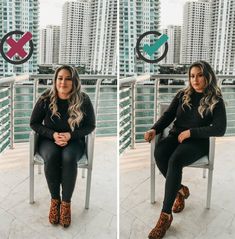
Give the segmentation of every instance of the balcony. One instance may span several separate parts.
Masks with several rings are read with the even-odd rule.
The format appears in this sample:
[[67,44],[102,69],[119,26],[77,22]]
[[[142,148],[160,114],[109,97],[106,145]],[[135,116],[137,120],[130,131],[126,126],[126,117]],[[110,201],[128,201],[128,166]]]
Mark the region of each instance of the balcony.
[[86,179],[81,177],[81,171],[78,170],[77,181],[72,200],[72,221],[71,225],[68,229],[64,229],[60,226],[52,226],[48,221],[48,214],[50,197],[45,178],[45,176],[35,171],[35,204],[29,204],[29,150],[28,135],[30,131],[28,124],[33,105],[41,92],[48,88],[52,78],[52,75],[32,75],[30,76],[23,76],[0,79],[0,144],[1,148],[0,157],[0,181],[1,185],[0,190],[0,238],[46,238],[50,239],[54,238],[67,239],[77,238],[81,239],[98,238],[116,238],[117,229],[116,228],[117,221],[116,216],[117,201],[116,188],[117,179],[116,166],[117,159],[116,150],[117,146],[116,133],[116,90],[115,77],[109,76],[81,76],[83,88],[89,95],[93,103],[97,118],[97,126],[95,144],[94,159],[91,188],[90,206],[89,210],[85,210],[85,201]]
[[[138,239],[147,238],[148,234],[155,224],[161,211],[164,192],[164,185],[165,181],[163,176],[157,173],[156,176],[156,203],[151,205],[150,198],[150,144],[143,141],[143,133],[152,126],[153,122],[158,118],[158,106],[160,102],[169,102],[178,90],[186,85],[187,80],[187,76],[177,75],[142,75],[142,76],[120,79],[120,101],[119,105],[120,119],[119,135],[120,165],[120,239]],[[183,212],[179,214],[173,214],[174,219],[170,228],[167,232],[164,238],[183,239],[234,238],[235,234],[235,219],[234,205],[235,191],[231,185],[235,185],[235,179],[234,172],[235,168],[234,159],[235,150],[234,146],[235,138],[235,108],[234,104],[235,98],[235,85],[228,85],[227,83],[235,79],[235,76],[218,76],[226,104],[228,121],[228,128],[225,136],[216,138],[215,165],[213,176],[211,206],[210,210],[206,209],[207,179],[202,178],[202,169],[198,169],[185,167],[183,177],[183,183],[190,188],[191,195],[186,201],[186,206]]]
[[[41,93],[50,87],[53,75],[26,75],[22,76],[5,78],[0,79],[0,152],[4,150],[8,146],[12,146],[13,143],[24,142],[28,141],[29,131],[30,133],[29,121],[33,106]],[[97,125],[96,136],[116,136],[117,124],[117,93],[116,78],[113,76],[93,76],[91,75],[87,76],[81,76],[82,88],[90,97],[95,109],[97,121]]]

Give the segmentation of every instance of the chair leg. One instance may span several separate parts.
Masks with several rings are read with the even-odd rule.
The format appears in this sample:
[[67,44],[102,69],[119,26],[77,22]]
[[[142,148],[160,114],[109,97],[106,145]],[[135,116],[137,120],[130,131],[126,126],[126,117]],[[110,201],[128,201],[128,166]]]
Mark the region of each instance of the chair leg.
[[213,169],[209,169],[208,172],[208,178],[207,193],[207,197],[206,208],[209,209],[210,209],[211,197],[212,185],[213,173]]
[[85,178],[85,168],[82,168],[82,178]]
[[38,165],[38,174],[41,174],[41,165]]
[[30,166],[29,179],[29,191],[30,195],[29,199],[29,203],[32,204],[34,203],[34,163],[32,162],[30,162]]
[[151,163],[150,168],[150,191],[151,203],[154,204],[155,202],[155,165],[154,152],[155,144],[155,140],[152,140],[151,143],[151,156],[150,161],[151,159],[150,165]]
[[203,178],[206,178],[206,168],[203,168]]
[[150,178],[151,184],[150,182],[151,186],[151,203],[154,204],[155,202],[155,163],[151,160],[150,174]]
[[90,169],[88,169],[87,174],[87,180],[86,191],[86,195],[85,208],[88,209],[89,209],[90,193],[91,186],[91,182],[92,170]]

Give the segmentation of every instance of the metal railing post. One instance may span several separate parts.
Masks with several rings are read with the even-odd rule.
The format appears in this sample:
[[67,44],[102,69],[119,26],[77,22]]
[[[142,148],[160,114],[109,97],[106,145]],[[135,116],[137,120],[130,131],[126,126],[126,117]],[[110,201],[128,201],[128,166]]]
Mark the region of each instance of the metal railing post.
[[14,83],[10,83],[10,93],[9,97],[10,105],[9,103],[10,111],[10,149],[13,149],[14,147]]
[[102,80],[103,79],[98,79],[96,83],[95,99],[95,105],[94,103],[95,108],[94,106],[95,110],[95,115],[97,119],[98,116],[98,111],[99,101],[100,87]]
[[131,84],[131,148],[134,149],[135,147],[135,137],[136,133],[135,124],[135,98],[136,88],[136,84],[135,82]]
[[158,93],[158,79],[156,79],[154,83],[154,122],[152,123],[155,123],[157,119],[157,107]]
[[36,104],[37,96],[38,80],[39,79],[34,79],[33,84],[33,105],[35,105]]

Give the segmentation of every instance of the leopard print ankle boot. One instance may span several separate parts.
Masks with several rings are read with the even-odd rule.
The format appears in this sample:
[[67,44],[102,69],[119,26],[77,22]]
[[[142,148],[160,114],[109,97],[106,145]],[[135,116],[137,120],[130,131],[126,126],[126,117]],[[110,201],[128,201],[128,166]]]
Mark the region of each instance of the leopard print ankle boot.
[[62,225],[64,227],[68,227],[70,225],[71,221],[71,204],[64,201],[63,200],[61,204],[60,217],[60,225]]
[[60,203],[61,203],[59,199],[51,199],[51,202],[49,214],[49,222],[52,224],[57,224],[59,223],[60,213]]

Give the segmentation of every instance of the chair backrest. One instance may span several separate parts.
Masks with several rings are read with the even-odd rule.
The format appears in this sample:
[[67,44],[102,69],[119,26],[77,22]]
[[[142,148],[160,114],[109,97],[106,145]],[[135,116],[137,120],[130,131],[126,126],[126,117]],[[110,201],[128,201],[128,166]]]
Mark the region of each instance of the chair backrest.
[[[170,104],[166,102],[163,102],[159,104],[159,116],[161,117],[163,114],[168,108]],[[173,126],[173,121],[167,128],[166,127],[162,133],[161,133],[159,138],[164,138],[168,136],[169,132],[172,128]]]

